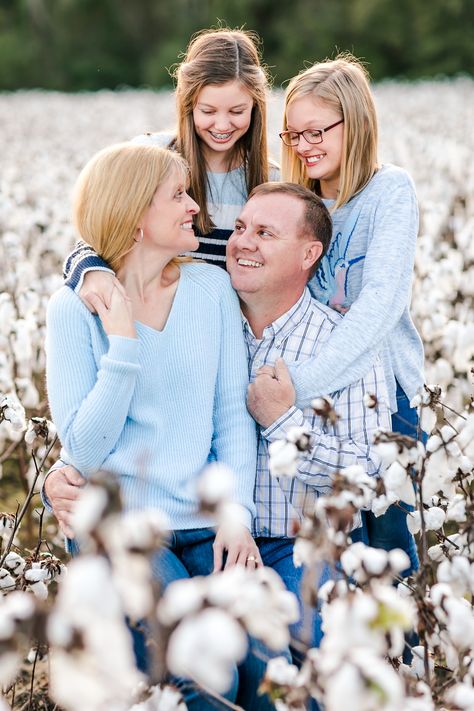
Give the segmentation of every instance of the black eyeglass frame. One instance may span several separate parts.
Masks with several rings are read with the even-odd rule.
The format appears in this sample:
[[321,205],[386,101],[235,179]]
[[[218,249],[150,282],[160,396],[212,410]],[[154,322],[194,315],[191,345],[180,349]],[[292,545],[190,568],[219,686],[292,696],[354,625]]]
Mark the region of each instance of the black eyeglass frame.
[[[316,145],[322,143],[324,133],[344,122],[343,118],[329,126],[319,129],[306,129],[302,131],[285,131],[278,134],[283,143],[288,146],[296,146],[299,144],[300,136],[303,136],[308,143]],[[290,134],[296,137],[296,142],[294,139],[290,144],[284,139]],[[314,140],[314,135],[311,139],[307,137],[307,133],[312,134],[318,133],[318,140]]]

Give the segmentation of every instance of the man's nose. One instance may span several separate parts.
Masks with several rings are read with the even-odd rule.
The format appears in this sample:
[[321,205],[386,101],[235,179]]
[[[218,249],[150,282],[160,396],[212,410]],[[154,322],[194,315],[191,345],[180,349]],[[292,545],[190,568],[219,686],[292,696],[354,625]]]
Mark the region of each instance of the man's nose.
[[252,251],[256,249],[256,240],[255,236],[251,230],[247,229],[238,234],[238,243],[239,247],[243,249],[252,250]]

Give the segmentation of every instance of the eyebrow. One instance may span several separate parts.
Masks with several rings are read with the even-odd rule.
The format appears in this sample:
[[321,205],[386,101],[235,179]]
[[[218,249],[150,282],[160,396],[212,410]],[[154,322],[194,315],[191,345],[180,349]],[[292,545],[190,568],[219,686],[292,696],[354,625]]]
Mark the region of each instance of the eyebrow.
[[[262,229],[270,231],[278,235],[280,233],[279,232],[278,228],[268,223],[265,224],[261,223],[253,226],[257,229]],[[247,224],[241,219],[237,218],[235,222],[236,226],[238,224],[242,225]]]
[[[240,104],[236,105],[230,107],[230,110],[240,109],[242,108],[246,108],[248,104],[249,103],[245,102]],[[214,109],[217,108],[213,105],[208,103],[202,102],[198,102],[197,105],[201,107],[205,107]]]

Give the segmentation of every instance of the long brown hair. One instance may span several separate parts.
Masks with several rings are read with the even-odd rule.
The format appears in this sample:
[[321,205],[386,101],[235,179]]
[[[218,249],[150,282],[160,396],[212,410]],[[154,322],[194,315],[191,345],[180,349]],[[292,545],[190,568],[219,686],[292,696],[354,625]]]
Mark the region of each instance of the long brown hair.
[[[336,209],[347,202],[368,183],[378,166],[377,148],[378,138],[377,120],[374,102],[370,89],[368,73],[360,61],[349,53],[344,53],[331,60],[327,60],[313,65],[293,78],[290,82],[286,91],[283,124],[283,130],[287,130],[287,109],[292,102],[303,97],[316,97],[336,110],[344,120],[344,131],[339,190],[332,211]],[[283,144],[282,149],[282,179],[301,184],[320,194],[319,180],[313,180],[307,177],[305,168],[293,149]]]
[[258,36],[254,32],[219,28],[201,31],[192,37],[183,60],[173,73],[176,81],[176,95],[178,124],[175,146],[190,166],[190,193],[201,209],[195,220],[200,231],[205,234],[214,228],[207,207],[207,171],[201,144],[196,134],[193,119],[193,112],[199,92],[208,84],[219,85],[235,80],[239,80],[253,99],[251,123],[247,131],[236,144],[229,159],[229,169],[238,157],[244,166],[248,193],[257,185],[268,180],[268,159],[266,129],[266,93],[268,86],[267,73],[260,61]]

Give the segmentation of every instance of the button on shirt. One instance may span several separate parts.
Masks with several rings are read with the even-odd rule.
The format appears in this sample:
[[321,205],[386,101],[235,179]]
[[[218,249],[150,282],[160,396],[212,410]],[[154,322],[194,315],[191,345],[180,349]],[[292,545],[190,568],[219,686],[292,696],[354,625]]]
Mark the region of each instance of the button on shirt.
[[[334,427],[315,414],[311,406],[302,410],[293,406],[266,429],[259,428],[255,500],[257,511],[254,527],[254,536],[294,537],[294,524],[301,521],[304,511],[312,510],[316,498],[331,491],[331,483],[334,473],[348,466],[358,464],[371,476],[378,474],[381,462],[371,443],[377,429],[391,429],[391,424],[387,392],[381,363],[377,360],[364,378],[344,389],[329,395],[340,418]],[[247,320],[243,320],[244,336],[248,347],[250,380],[254,381],[257,370],[264,364],[273,365],[278,357],[282,357],[289,366],[317,356],[320,350],[342,318],[340,314],[313,299],[307,287],[298,302],[287,312],[265,329],[260,340],[255,337]],[[270,475],[268,446],[272,441],[284,438],[290,428],[305,424],[311,429],[311,447],[309,452],[301,455],[296,476],[276,478]],[[368,409],[363,402],[366,393],[376,395],[378,406]]]

